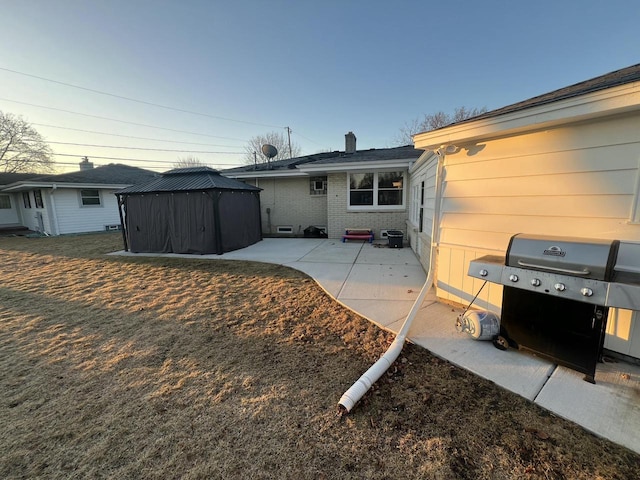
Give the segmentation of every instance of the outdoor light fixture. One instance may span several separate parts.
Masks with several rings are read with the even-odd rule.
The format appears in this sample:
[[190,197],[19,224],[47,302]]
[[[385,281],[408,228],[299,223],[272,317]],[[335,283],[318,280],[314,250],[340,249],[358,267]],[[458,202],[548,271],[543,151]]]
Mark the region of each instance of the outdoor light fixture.
[[440,156],[445,155],[453,154],[459,152],[460,148],[454,145],[442,145],[442,146],[434,150],[434,154],[435,153]]

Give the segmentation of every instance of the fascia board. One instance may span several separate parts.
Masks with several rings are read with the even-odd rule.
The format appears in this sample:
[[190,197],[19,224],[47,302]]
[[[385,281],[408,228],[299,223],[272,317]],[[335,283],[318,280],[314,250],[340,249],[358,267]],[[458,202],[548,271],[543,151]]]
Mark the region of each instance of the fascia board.
[[409,173],[411,174],[417,170],[422,164],[428,163],[437,156],[432,150],[425,150],[421,156],[412,164],[409,169]]
[[640,81],[635,83],[616,87],[542,105],[490,118],[467,123],[435,131],[418,134],[414,136],[415,148],[433,150],[443,145],[453,145],[488,139],[529,131],[607,116],[628,111],[640,109]]
[[341,172],[348,171],[371,170],[378,170],[399,168],[406,169],[409,167],[413,159],[390,159],[392,160],[361,162],[351,162],[313,165],[307,165],[303,167],[299,167],[301,171],[310,173],[323,172]]
[[100,189],[122,189],[130,186],[133,184],[107,184],[85,183],[70,183],[48,182],[26,182],[17,184],[10,185],[1,190],[5,192],[16,192],[34,189],[49,188],[81,189],[85,188]]
[[289,172],[279,171],[259,171],[261,172],[253,171],[233,173],[227,173],[221,172],[221,176],[222,175],[228,178],[237,179],[267,178],[294,177],[304,177],[308,176],[304,174],[297,170],[287,171]]

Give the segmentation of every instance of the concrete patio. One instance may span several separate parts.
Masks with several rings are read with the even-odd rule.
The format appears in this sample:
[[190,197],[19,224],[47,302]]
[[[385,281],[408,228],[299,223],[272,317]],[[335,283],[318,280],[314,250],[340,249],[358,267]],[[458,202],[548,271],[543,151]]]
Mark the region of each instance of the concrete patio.
[[[410,341],[453,363],[520,395],[556,414],[579,424],[590,431],[640,453],[640,367],[622,362],[598,364],[595,385],[583,381],[583,375],[527,353],[515,350],[499,351],[489,342],[475,341],[466,334],[456,332],[455,322],[462,309],[438,302],[432,289],[421,306],[409,333]],[[345,243],[331,239],[278,239],[264,240],[249,247],[222,255],[201,255],[196,258],[247,260],[285,265],[308,274],[329,294],[341,303],[383,328],[395,332],[400,329],[426,279],[426,275],[411,248],[392,249],[383,244],[352,241]],[[156,255],[115,252],[119,255]],[[191,255],[166,254],[177,257],[194,257]]]

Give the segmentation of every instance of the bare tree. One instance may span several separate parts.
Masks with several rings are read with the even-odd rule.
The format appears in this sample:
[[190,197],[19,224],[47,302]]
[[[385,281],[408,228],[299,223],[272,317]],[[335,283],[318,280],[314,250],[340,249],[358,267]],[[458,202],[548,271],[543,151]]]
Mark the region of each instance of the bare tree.
[[0,111],[0,171],[9,173],[20,172],[28,173],[37,172],[47,172],[53,170],[53,163],[51,159],[53,152],[40,134],[26,121],[22,117]]
[[269,160],[262,152],[262,146],[266,144],[273,145],[277,150],[277,154],[271,161],[287,159],[300,156],[301,152],[301,147],[293,142],[291,144],[291,153],[289,150],[289,139],[281,132],[274,131],[263,135],[259,135],[251,138],[245,148],[246,154],[244,159],[246,164],[253,164],[255,160],[258,163],[265,163]]
[[193,167],[206,166],[206,164],[196,157],[191,155],[185,157],[181,157],[173,164],[174,168],[184,168]]
[[456,108],[452,114],[448,114],[442,111],[430,114],[425,114],[422,119],[418,118],[406,123],[401,127],[397,136],[394,141],[396,145],[407,145],[412,144],[412,136],[418,133],[433,130],[474,117],[486,112],[486,108],[468,108],[463,106]]

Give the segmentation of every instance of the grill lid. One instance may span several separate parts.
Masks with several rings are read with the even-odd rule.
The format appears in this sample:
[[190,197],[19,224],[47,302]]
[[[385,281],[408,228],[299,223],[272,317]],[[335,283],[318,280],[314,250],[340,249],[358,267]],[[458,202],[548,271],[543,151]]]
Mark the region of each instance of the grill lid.
[[561,274],[591,279],[608,281],[612,279],[614,266],[620,241],[572,237],[564,237],[521,234],[517,234],[511,238],[506,257],[506,265],[510,266]]
[[621,240],[614,270],[614,280],[617,282],[640,284],[640,243],[622,241]]

